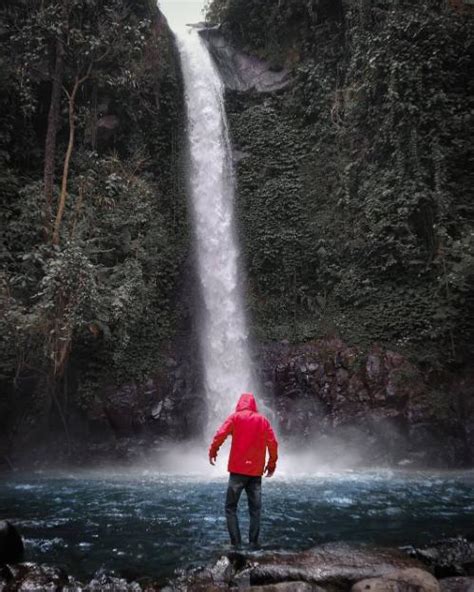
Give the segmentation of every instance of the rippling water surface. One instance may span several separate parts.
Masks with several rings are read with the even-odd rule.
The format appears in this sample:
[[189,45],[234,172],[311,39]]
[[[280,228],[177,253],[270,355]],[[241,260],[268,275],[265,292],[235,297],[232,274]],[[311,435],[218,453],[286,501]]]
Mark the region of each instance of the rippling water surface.
[[[0,516],[11,520],[19,527],[27,542],[28,560],[59,564],[78,577],[90,576],[101,567],[122,573],[167,577],[177,567],[208,561],[226,548],[227,540],[223,507],[226,480],[221,477],[210,481],[200,477],[182,477],[144,472],[133,476],[116,474],[32,475],[14,476],[0,482]],[[269,548],[303,549],[322,542],[344,540],[394,545],[421,542],[445,536],[473,533],[474,473],[408,474],[385,472],[366,473],[345,472],[335,475],[322,475],[309,478],[291,478],[277,477],[264,481],[263,545]],[[241,527],[247,528],[245,493],[241,505]]]

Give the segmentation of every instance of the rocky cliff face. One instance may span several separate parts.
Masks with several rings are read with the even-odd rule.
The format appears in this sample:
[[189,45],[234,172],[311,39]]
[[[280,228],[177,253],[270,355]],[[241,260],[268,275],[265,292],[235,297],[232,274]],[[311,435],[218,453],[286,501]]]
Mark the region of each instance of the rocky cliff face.
[[227,41],[225,36],[221,31],[219,26],[201,29],[200,33],[207,43],[213,57],[218,66],[223,81],[226,87],[231,90],[246,92],[254,90],[258,92],[273,92],[283,89],[289,85],[291,81],[288,68],[281,68],[275,71],[267,61],[240,51]]
[[[269,413],[286,451],[296,450],[303,469],[306,456],[313,465],[335,468],[378,467],[422,468],[451,468],[472,466],[474,459],[474,376],[458,377],[431,371],[422,371],[402,356],[379,345],[374,345],[364,351],[333,336],[295,346],[286,341],[259,346],[256,359],[262,390],[258,397]],[[107,463],[135,463],[141,459],[146,460],[148,451],[173,442],[200,437],[207,418],[200,377],[199,359],[177,353],[168,357],[162,371],[150,377],[145,383],[131,382],[105,388],[102,397],[85,411],[70,415],[70,429],[75,443],[86,437],[80,447],[74,444],[74,464]],[[31,455],[30,446],[12,455],[13,462],[44,462],[49,448],[62,435],[59,423],[44,448],[38,447],[39,455]],[[55,460],[62,463],[71,462],[64,447],[64,456],[59,455]]]
[[276,414],[282,437],[304,450],[311,450],[322,464],[358,465],[367,466],[457,467],[472,463],[474,450],[472,437],[474,380],[458,381],[454,376],[441,378],[434,373],[424,373],[401,355],[377,345],[364,352],[336,338],[328,338],[298,346],[282,343],[267,347],[262,353],[262,378]]

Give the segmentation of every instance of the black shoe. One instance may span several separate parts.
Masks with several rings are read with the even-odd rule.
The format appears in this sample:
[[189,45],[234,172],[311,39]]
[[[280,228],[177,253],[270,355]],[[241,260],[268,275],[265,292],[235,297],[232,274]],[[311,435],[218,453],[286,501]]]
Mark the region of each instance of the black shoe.
[[240,551],[242,548],[242,544],[240,543],[231,543],[230,546],[231,550],[234,551]]
[[262,547],[261,546],[258,542],[254,542],[249,544],[250,550],[255,551],[261,550]]

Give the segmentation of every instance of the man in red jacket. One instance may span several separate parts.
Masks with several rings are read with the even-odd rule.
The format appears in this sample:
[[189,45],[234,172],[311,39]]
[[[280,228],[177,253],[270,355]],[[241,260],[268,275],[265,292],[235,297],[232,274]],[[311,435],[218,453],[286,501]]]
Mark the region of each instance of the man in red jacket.
[[[228,470],[230,474],[226,498],[225,510],[228,529],[232,545],[238,548],[241,544],[241,538],[237,514],[237,507],[241,494],[244,488],[247,495],[250,515],[249,542],[253,548],[258,548],[260,525],[261,503],[261,476],[265,471],[267,477],[271,477],[275,471],[278,454],[278,444],[270,423],[265,417],[258,413],[254,396],[250,393],[243,393],[238,401],[235,412],[228,417],[216,433],[209,449],[209,458],[211,465],[215,464],[219,448],[228,436],[232,435],[232,441],[228,464]],[[266,454],[267,448],[269,453],[269,460],[265,467]]]

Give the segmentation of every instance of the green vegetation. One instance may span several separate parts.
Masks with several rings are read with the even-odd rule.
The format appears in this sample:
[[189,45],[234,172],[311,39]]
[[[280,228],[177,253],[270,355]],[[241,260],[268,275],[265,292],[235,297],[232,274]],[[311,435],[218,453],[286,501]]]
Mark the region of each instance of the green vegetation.
[[182,93],[172,40],[154,3],[147,0],[131,3],[121,0],[55,1],[24,0],[10,3],[2,11],[0,34],[0,108],[3,116],[0,137],[0,194],[2,218],[1,271],[0,377],[8,389],[14,378],[27,374],[37,377],[36,392],[44,394],[44,412],[59,401],[68,372],[75,376],[75,390],[85,400],[100,393],[100,385],[147,377],[160,366],[161,356],[186,314],[184,305],[176,306],[183,262],[188,250],[186,202],[180,179],[178,149],[183,120]]
[[212,1],[208,19],[221,21],[223,31],[235,43],[292,71],[294,82],[288,90],[270,95],[228,93],[232,140],[244,156],[238,164],[240,230],[248,273],[249,300],[259,339],[288,338],[298,342],[332,332],[360,346],[377,341],[431,364],[462,363],[471,355],[474,342],[474,236],[472,196],[472,157],[468,131],[472,122],[472,17],[462,16],[445,7],[445,3],[369,1],[349,3],[343,15],[339,3],[242,0]]

